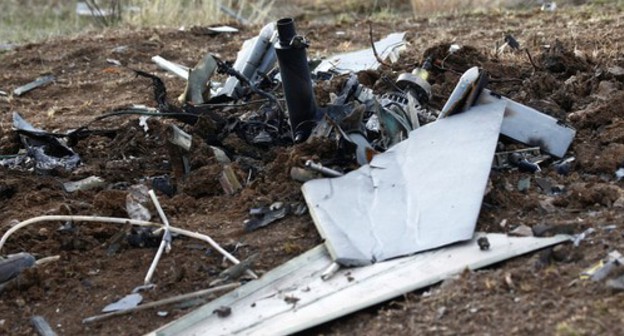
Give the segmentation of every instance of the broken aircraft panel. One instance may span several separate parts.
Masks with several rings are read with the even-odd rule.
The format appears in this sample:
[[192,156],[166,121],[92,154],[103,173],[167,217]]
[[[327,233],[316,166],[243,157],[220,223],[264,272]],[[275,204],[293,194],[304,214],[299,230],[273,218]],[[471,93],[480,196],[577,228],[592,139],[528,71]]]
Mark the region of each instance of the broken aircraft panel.
[[[339,74],[346,74],[352,72],[358,72],[364,70],[374,70],[378,68],[380,64],[375,57],[371,47],[367,49],[351,52],[335,55],[321,62],[313,71],[315,74],[319,72],[329,72]],[[401,33],[393,33],[381,40],[374,43],[375,47],[381,59],[384,60],[389,59],[394,62],[398,59],[398,53],[405,47],[405,32]]]
[[[149,334],[153,336],[192,335],[285,335],[295,333],[388,300],[406,293],[435,284],[468,268],[473,270],[491,265],[532,251],[568,241],[571,237],[563,235],[547,238],[523,237],[509,237],[503,234],[477,234],[471,241],[439,249],[358,268],[342,269],[325,281],[321,278],[322,274],[333,261],[323,244],[267,273],[260,279],[249,283],[219,298]],[[225,319],[212,313],[220,307],[230,307],[232,313]],[[486,237],[490,244],[489,251],[481,251],[477,243],[479,237]]]
[[[277,34],[275,28],[275,23],[271,22],[263,27],[258,36],[252,38],[244,42],[235,62],[233,68],[242,74],[253,83],[257,82],[261,78],[271,70],[277,61],[275,49],[273,45],[277,39]],[[217,92],[216,96],[225,96],[234,99],[238,99],[242,98],[243,94],[241,82],[235,76],[229,76],[222,88]]]
[[576,130],[555,118],[492,92],[484,88],[487,82],[487,73],[475,66],[466,71],[460,78],[458,83],[445,104],[439,116],[441,118],[464,111],[473,105],[485,104],[499,101],[503,101],[507,103],[504,120],[500,130],[502,134],[516,141],[532,146],[539,146],[541,150],[561,159],[565,155],[575,136]]
[[370,163],[340,178],[314,180],[304,183],[302,190],[312,217],[334,260],[343,265],[352,266],[369,264],[470,239],[474,231],[488,179],[506,103],[500,102],[475,107],[463,113],[430,123],[411,132],[409,138],[382,154],[376,155]]
[[34,127],[17,112],[13,112],[13,128],[19,134],[23,144],[27,150],[27,154],[23,156],[21,155],[13,159],[0,160],[0,166],[6,166],[16,169],[21,166],[28,166],[28,158],[34,159],[36,170],[44,172],[59,168],[70,170],[76,167],[80,164],[80,156],[69,147],[67,146],[65,142],[53,134]]
[[541,150],[559,158],[564,157],[576,134],[576,130],[557,119],[534,109],[516,102],[508,98],[496,94],[484,88],[479,97],[477,104],[485,104],[499,101],[503,101],[507,103],[504,119],[501,128],[501,134],[502,134],[516,141],[532,146],[539,146]]

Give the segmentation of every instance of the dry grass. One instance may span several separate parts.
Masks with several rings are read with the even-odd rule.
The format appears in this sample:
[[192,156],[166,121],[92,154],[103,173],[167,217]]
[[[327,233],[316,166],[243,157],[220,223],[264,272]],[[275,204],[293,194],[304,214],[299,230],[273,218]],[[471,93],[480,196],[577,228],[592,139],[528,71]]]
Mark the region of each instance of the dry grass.
[[[462,13],[486,10],[499,9],[537,9],[545,2],[552,2],[547,0],[439,0],[435,1],[427,0],[410,0],[412,7],[415,16],[419,16],[435,14],[458,13]],[[620,7],[624,5],[624,0],[557,0],[556,3],[558,7],[586,5],[601,5],[608,4]]]
[[230,0],[222,1],[200,0],[136,0],[131,3],[141,9],[138,13],[129,13],[126,17],[128,22],[144,26],[181,26],[206,25],[235,20],[235,18],[225,13],[221,8],[221,5],[231,9],[235,12],[235,16],[244,19],[247,23],[254,24],[264,23],[268,16],[275,0],[239,1]]
[[68,1],[34,0],[0,0],[0,43],[17,43],[25,41],[39,40],[51,36],[69,34],[82,30],[89,27],[90,23],[82,18],[77,17],[74,13],[75,7],[68,5]]
[[500,7],[503,2],[509,2],[511,1],[493,0],[439,0],[435,1],[425,0],[411,0],[412,8],[416,16],[445,13],[450,13],[463,12],[489,8],[493,8]]
[[[76,1],[56,0],[0,0],[0,44],[7,43],[17,43],[41,40],[51,36],[72,34],[91,30],[114,23],[119,25],[148,26],[167,26],[174,27],[200,25],[208,25],[236,21],[233,17],[225,13],[220,7],[225,6],[232,9],[236,16],[243,18],[250,24],[261,24],[267,21],[276,0],[146,0],[101,0],[95,1],[103,11],[109,10],[115,6],[120,5],[121,11],[121,20],[102,20],[102,18],[80,17],[75,12]],[[133,7],[137,10],[128,10]]]

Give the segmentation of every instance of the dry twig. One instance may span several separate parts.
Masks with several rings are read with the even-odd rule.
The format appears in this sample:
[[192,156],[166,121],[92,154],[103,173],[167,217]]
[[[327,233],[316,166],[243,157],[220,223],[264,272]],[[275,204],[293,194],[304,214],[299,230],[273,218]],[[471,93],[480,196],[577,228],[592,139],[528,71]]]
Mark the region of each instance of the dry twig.
[[379,55],[377,51],[375,46],[373,34],[373,29],[372,24],[373,23],[369,22],[369,33],[370,41],[373,53],[376,59],[380,64],[385,66],[390,67],[390,65],[384,61],[383,60]]

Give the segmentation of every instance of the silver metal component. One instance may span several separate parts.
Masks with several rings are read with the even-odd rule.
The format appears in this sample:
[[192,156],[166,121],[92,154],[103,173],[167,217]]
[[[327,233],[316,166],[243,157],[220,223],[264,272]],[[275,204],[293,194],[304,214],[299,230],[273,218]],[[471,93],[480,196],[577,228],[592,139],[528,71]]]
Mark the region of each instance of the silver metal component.
[[432,95],[431,89],[431,85],[427,81],[421,77],[413,73],[404,73],[398,76],[396,83],[399,87],[404,88],[409,91],[416,89],[420,89],[425,92],[428,98],[430,99]]
[[[239,72],[253,83],[257,82],[263,74],[268,73],[273,67],[277,60],[274,44],[277,39],[277,33],[275,29],[275,23],[272,22],[264,26],[258,36],[244,42],[235,62],[232,68]],[[233,99],[238,99],[243,92],[240,81],[231,75],[226,81],[223,87],[215,94],[218,96],[224,95]]]
[[63,185],[64,190],[69,193],[74,192],[80,190],[88,190],[100,187],[106,185],[106,181],[102,178],[97,176],[92,176],[76,181],[65,182]]
[[321,279],[324,281],[326,281],[333,277],[340,269],[341,268],[340,264],[336,263],[337,262],[332,262],[329,266],[321,275]]
[[[410,108],[409,103],[410,101],[405,94],[397,92],[383,94],[380,100],[381,108],[379,109],[378,118],[384,134],[385,134],[383,143],[386,148],[390,148],[401,141],[405,139],[412,130],[419,127],[418,118],[415,108]],[[415,120],[416,125],[412,124]]]
[[331,177],[339,177],[344,175],[344,174],[338,171],[325,167],[321,164],[315,162],[311,160],[307,160],[305,164],[306,167],[313,170],[324,174]]
[[206,90],[210,79],[217,68],[217,64],[214,58],[209,53],[192,69],[188,70],[188,79],[186,89],[179,98],[180,103],[190,102],[189,101],[196,105],[204,103],[204,93]]
[[478,67],[472,67],[461,76],[458,83],[449,97],[442,109],[438,117],[438,119],[444,118],[451,114],[465,109],[466,107],[462,105],[465,103],[465,99],[470,93],[479,77],[480,72]]
[[43,336],[57,336],[57,333],[53,331],[53,330],[49,324],[45,319],[45,318],[39,315],[38,315],[31,317],[31,322],[34,328],[38,335]]
[[37,78],[36,80],[24,85],[17,88],[12,93],[16,96],[20,96],[36,88],[43,86],[52,82],[55,80],[55,77],[50,75],[51,76],[45,76]]
[[170,133],[168,140],[171,143],[183,149],[188,152],[191,148],[192,142],[192,136],[181,129],[175,125],[171,124],[169,127]]
[[189,72],[189,68],[185,66],[169,61],[158,55],[152,57],[152,61],[158,66],[162,69],[166,70],[172,73],[185,80],[188,80]]
[[363,103],[375,98],[375,96],[372,89],[365,87],[360,84],[356,89],[355,98],[358,102]]
[[188,155],[192,145],[192,136],[173,124],[169,126],[168,131],[169,153],[171,166],[175,177],[177,178],[181,178],[190,172],[190,161]]
[[514,167],[512,163],[510,158],[511,154],[518,153],[524,157],[536,158],[540,158],[539,162],[537,162],[530,160],[531,162],[538,163],[543,161],[547,158],[541,159],[542,155],[539,147],[530,147],[532,148],[519,149],[519,150],[499,152],[495,154],[493,164],[493,168],[498,169],[504,169]]

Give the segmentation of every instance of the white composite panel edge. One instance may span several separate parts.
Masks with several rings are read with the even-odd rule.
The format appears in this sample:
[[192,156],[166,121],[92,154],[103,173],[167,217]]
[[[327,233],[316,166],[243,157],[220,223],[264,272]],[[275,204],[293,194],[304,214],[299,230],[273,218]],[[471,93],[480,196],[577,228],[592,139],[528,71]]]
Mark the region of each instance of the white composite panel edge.
[[[487,234],[491,246],[489,251],[481,251],[476,242],[477,236],[468,242],[368,266],[341,270],[328,281],[321,281],[320,275],[332,261],[325,248],[315,248],[268,273],[259,280],[250,283],[155,331],[150,335],[280,335],[294,333],[320,324],[401,295],[436,283],[467,268],[475,269],[487,266],[522,254],[566,241],[570,237],[561,235],[550,238],[519,237],[509,237],[503,234]],[[223,305],[232,308],[232,315],[221,319],[211,312]],[[296,304],[290,304],[285,301],[286,297],[298,298]]]

